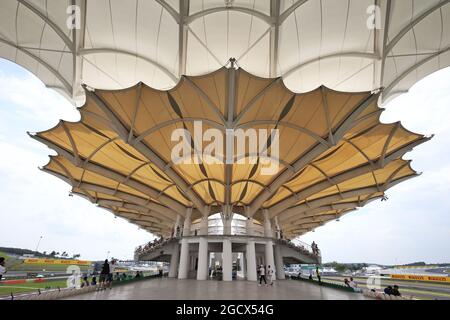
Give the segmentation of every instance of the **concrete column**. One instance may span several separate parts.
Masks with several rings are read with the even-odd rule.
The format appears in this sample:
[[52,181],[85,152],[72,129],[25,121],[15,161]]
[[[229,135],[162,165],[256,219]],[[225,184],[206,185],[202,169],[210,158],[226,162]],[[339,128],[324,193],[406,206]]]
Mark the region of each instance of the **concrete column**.
[[230,240],[229,239],[225,239],[224,241],[223,239],[223,250],[222,254],[223,266],[223,281],[232,281],[232,245]]
[[273,237],[272,232],[271,222],[269,216],[268,210],[266,209],[263,210],[264,222],[264,236],[272,238]]
[[254,235],[254,228],[253,219],[250,215],[249,207],[247,206],[243,209],[245,210],[245,214],[247,218],[246,223],[246,231],[247,235]]
[[189,267],[189,244],[187,239],[182,239],[181,244],[181,246],[179,262],[178,279],[187,279],[188,275]]
[[240,256],[239,260],[240,264],[241,276],[245,275],[246,273],[246,264],[244,262],[244,254],[241,253]]
[[[205,214],[202,218],[200,222],[200,228],[198,234],[199,235],[208,235],[208,214]],[[211,206],[207,207],[207,212],[210,212],[210,207]]]
[[275,216],[273,220],[274,220],[274,224],[276,229],[276,238],[279,239],[281,238],[280,232],[280,228],[278,220],[278,216]]
[[280,247],[277,243],[274,248],[275,262],[275,266],[276,278],[279,279],[284,280],[285,278],[285,274],[283,260]]
[[200,227],[198,233],[198,235],[207,235],[208,233],[208,218],[209,217],[203,216],[200,222]]
[[172,237],[176,237],[178,236],[177,233],[177,228],[179,228],[181,224],[181,217],[182,219],[181,215],[178,214],[176,218],[176,222],[175,223],[173,232]]
[[206,238],[201,237],[200,239],[199,237],[199,248],[198,257],[197,276],[197,280],[207,280],[208,274],[208,243]]
[[265,245],[265,262],[266,268],[269,264],[271,267],[273,271],[274,269],[274,272],[272,280],[274,280],[276,279],[275,268],[274,258],[273,243],[272,241],[267,241]]
[[232,219],[222,219],[223,221],[223,227],[224,225],[223,234],[226,235],[231,235],[231,223]]
[[180,247],[178,243],[176,243],[173,245],[173,249],[170,262],[169,277],[172,278],[176,278],[177,276],[179,264],[179,255],[180,255],[179,251]]
[[247,218],[246,223],[246,231],[248,236],[254,235],[254,228],[253,219],[251,218]]
[[250,281],[257,281],[256,262],[255,246],[255,242],[253,241],[248,241],[246,247],[246,259],[247,269],[246,267],[247,275],[247,280]]
[[233,215],[232,212],[232,207],[229,205],[225,205],[223,206],[222,207],[222,220],[224,229],[223,230],[223,234],[226,235],[231,235],[231,224]]
[[186,216],[184,222],[183,232],[183,236],[189,236],[190,234],[191,224],[192,208],[187,208],[186,212]]

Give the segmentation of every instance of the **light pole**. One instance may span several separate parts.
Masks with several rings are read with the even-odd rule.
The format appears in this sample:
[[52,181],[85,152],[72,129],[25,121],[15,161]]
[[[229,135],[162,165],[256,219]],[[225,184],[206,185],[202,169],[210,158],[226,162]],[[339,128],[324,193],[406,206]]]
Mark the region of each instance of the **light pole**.
[[40,237],[37,244],[35,251],[37,252],[38,250],[38,248],[43,237],[44,236],[40,236]]

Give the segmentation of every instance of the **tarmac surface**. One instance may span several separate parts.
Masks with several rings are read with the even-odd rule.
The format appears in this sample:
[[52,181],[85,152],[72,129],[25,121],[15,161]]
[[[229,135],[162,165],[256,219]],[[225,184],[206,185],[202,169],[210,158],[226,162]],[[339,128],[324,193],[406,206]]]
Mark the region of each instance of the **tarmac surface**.
[[279,280],[275,281],[273,286],[260,286],[255,282],[251,282],[243,280],[237,280],[229,282],[210,280],[201,281],[193,280],[180,280],[165,278],[158,278],[145,281],[141,281],[126,285],[122,285],[101,291],[75,296],[67,298],[73,300],[123,300],[127,299],[138,300],[255,300],[363,300],[366,298],[361,294],[353,293],[331,288],[326,288],[318,285],[300,281],[292,280]]

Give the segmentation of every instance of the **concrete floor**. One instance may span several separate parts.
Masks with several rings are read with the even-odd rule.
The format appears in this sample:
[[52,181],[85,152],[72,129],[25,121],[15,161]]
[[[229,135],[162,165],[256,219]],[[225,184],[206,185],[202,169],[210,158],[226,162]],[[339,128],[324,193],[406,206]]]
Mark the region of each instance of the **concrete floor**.
[[159,278],[126,285],[117,286],[111,290],[90,293],[67,298],[73,300],[359,300],[364,299],[363,295],[329,288],[294,280],[284,280],[276,281],[273,287],[258,286],[255,282],[249,282],[244,280],[228,282],[209,280],[204,281],[190,280],[180,280],[164,278]]

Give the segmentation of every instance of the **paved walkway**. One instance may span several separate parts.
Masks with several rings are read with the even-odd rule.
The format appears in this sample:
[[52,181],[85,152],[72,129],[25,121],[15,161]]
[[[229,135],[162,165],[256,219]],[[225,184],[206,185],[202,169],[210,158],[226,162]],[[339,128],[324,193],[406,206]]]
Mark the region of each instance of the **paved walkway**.
[[117,286],[111,290],[97,292],[80,295],[68,298],[74,300],[125,300],[129,299],[134,300],[356,300],[364,299],[363,295],[320,286],[304,282],[293,280],[284,280],[276,281],[273,287],[258,286],[255,282],[241,281],[236,281],[228,282],[209,280],[204,281],[190,280],[180,280],[164,278],[158,278],[146,281],[142,281],[126,285]]

